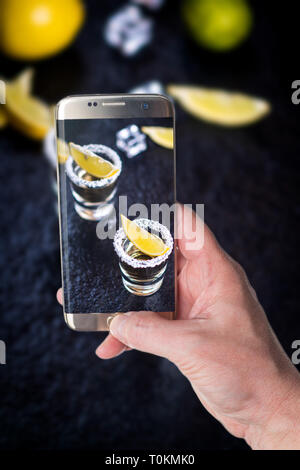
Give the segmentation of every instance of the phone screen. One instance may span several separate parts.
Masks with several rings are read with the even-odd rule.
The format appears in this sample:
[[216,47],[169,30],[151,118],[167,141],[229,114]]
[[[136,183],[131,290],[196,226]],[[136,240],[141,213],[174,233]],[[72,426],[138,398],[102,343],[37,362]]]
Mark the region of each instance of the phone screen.
[[173,118],[130,118],[112,119],[74,119],[57,121],[60,215],[62,255],[62,269],[65,313],[109,313],[148,310],[159,312],[171,312],[175,310],[174,241],[174,171]]

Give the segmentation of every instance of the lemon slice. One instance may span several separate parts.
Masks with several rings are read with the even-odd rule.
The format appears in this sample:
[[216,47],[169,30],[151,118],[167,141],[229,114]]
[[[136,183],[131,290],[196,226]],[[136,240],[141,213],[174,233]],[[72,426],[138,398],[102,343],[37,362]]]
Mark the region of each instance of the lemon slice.
[[11,86],[16,87],[19,91],[20,93],[25,94],[30,94],[32,90],[33,83],[34,69],[32,68],[26,68],[12,80],[9,81],[4,79],[5,78],[0,77],[0,79],[6,83],[6,86]]
[[[50,109],[51,123],[52,127],[55,128],[56,126],[56,104],[52,105],[50,105]],[[67,143],[66,145],[68,145]]]
[[149,256],[153,257],[157,257],[162,255],[166,253],[169,249],[159,237],[138,226],[134,221],[131,221],[123,215],[121,215],[122,226],[127,237],[135,247],[143,253]]
[[21,93],[29,95],[32,91],[33,82],[34,70],[33,68],[27,68],[19,74],[10,84],[18,87],[20,92]]
[[143,132],[147,135],[156,143],[161,146],[166,148],[173,149],[173,128],[165,127],[159,127],[155,126],[153,127],[147,126],[145,126],[141,128]]
[[204,120],[210,122],[227,126],[240,126],[254,123],[266,115],[270,112],[270,105],[267,101],[249,96],[244,94],[227,92],[221,90],[207,89],[198,87],[194,87],[170,85],[167,92],[176,99],[177,99],[184,109],[196,117]]
[[59,138],[57,140],[57,156],[59,163],[64,164],[67,160],[69,156],[69,147],[67,143],[63,140]]
[[29,137],[39,140],[44,138],[51,126],[51,115],[48,106],[38,99],[26,94],[20,92],[20,87],[16,82],[11,84],[8,84],[6,92],[6,109],[9,120],[12,125]]
[[0,110],[0,129],[4,128],[6,125],[8,121],[8,120],[7,116],[5,112],[1,107]]
[[[32,89],[32,86],[34,70],[31,68],[27,68],[16,77],[13,81],[9,82],[7,82],[1,78],[2,81],[6,82],[6,86],[11,85],[12,85],[18,88],[19,92],[25,94],[30,94]],[[7,125],[8,121],[8,117],[6,111],[5,113],[5,109],[0,107],[0,128],[4,128]]]
[[95,177],[102,178],[106,178],[110,177],[114,175],[120,171],[115,165],[94,153],[86,149],[79,145],[70,142],[69,146],[71,155],[77,164],[88,173]]

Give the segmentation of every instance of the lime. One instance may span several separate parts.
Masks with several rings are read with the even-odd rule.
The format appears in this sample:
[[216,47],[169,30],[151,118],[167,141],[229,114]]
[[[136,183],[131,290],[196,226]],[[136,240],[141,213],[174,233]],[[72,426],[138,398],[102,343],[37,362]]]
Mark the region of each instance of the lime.
[[250,32],[253,20],[252,16],[252,12],[246,0],[185,0],[183,4],[183,17],[192,36],[197,43],[203,46],[216,51],[227,51],[239,45],[242,41],[246,39]]

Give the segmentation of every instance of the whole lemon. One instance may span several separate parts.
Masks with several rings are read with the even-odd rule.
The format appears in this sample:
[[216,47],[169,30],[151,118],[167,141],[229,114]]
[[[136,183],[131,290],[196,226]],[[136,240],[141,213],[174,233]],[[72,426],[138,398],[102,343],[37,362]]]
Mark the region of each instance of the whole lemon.
[[83,22],[85,14],[84,6],[81,0],[0,0],[0,46],[3,52],[14,58],[24,60],[38,60],[52,55],[58,52],[70,44],[75,37]]
[[225,51],[233,48],[239,45],[248,35],[251,29],[253,20],[252,16],[252,12],[246,0],[185,0],[183,4],[183,17],[192,36],[196,42],[203,46],[216,51]]

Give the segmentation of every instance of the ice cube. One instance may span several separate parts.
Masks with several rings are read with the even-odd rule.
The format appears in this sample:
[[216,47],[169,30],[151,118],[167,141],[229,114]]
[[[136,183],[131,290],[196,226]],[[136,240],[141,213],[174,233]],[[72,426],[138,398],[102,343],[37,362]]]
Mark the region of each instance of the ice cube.
[[165,0],[133,0],[134,3],[142,5],[147,7],[153,10],[159,9],[163,4]]
[[142,133],[137,125],[133,124],[119,130],[116,134],[116,146],[126,154],[128,158],[132,158],[138,155],[147,149],[146,135]]
[[134,5],[129,5],[122,8],[112,15],[108,20],[105,27],[104,34],[105,39],[109,45],[116,48],[125,56],[132,56],[139,52],[139,50],[149,43],[152,38],[153,21],[145,16],[143,14],[140,8]]
[[144,83],[130,90],[129,93],[138,94],[164,94],[164,90],[163,86],[160,82],[156,80],[152,80]]

